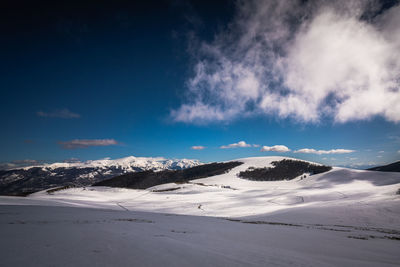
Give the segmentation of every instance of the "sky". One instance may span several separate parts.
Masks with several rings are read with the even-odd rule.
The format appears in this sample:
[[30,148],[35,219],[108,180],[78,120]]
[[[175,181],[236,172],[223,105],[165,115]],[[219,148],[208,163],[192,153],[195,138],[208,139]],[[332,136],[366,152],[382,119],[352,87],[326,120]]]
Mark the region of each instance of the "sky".
[[371,1],[367,0],[331,1],[262,0],[256,1],[177,1],[85,1],[78,3],[59,1],[52,3],[37,1],[6,1],[0,12],[0,61],[1,101],[0,161],[2,165],[22,166],[46,162],[116,158],[130,156],[198,159],[203,162],[220,161],[253,156],[286,156],[310,160],[330,165],[363,168],[394,162],[400,159],[400,1]]

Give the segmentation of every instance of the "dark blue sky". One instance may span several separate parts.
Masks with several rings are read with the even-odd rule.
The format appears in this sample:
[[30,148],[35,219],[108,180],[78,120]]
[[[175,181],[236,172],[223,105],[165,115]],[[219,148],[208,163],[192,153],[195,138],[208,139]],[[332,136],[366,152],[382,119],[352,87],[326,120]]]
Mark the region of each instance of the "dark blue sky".
[[[384,110],[371,115],[338,121],[325,113],[316,121],[310,121],[292,114],[282,117],[282,110],[261,111],[259,97],[247,100],[243,109],[231,108],[243,104],[237,100],[241,95],[234,91],[235,101],[221,97],[219,85],[210,92],[202,87],[210,85],[210,77],[200,85],[192,83],[196,76],[201,78],[196,68],[202,61],[210,73],[226,75],[226,69],[221,69],[221,61],[215,60],[215,54],[203,53],[204,47],[226,48],[227,52],[235,49],[234,42],[240,42],[241,31],[234,27],[244,9],[237,3],[225,1],[215,3],[200,1],[152,1],[140,4],[127,2],[44,3],[29,2],[7,3],[1,12],[0,73],[2,103],[0,109],[2,128],[0,133],[1,163],[30,159],[49,162],[76,158],[84,160],[108,157],[115,158],[131,155],[138,156],[161,156],[169,158],[195,158],[204,161],[226,160],[245,156],[284,155],[303,158],[335,165],[373,165],[398,160],[400,155],[400,127],[398,121],[388,118]],[[221,114],[196,114],[190,118],[181,112],[184,105],[192,107],[199,102],[209,107],[222,108]],[[260,151],[261,146],[284,145],[292,151]],[[252,80],[247,79],[243,89],[240,80],[229,89],[246,91]],[[224,149],[219,148],[244,140],[248,146]],[[227,53],[224,58],[238,63],[235,52]],[[248,72],[234,72],[235,68],[231,68],[234,76],[247,75]],[[335,153],[334,149],[344,149],[348,153]],[[307,154],[297,150],[315,149]],[[65,146],[74,140],[78,145]],[[248,23],[245,13],[242,25]],[[201,145],[204,149],[190,149]],[[186,116],[182,119],[178,113]]]

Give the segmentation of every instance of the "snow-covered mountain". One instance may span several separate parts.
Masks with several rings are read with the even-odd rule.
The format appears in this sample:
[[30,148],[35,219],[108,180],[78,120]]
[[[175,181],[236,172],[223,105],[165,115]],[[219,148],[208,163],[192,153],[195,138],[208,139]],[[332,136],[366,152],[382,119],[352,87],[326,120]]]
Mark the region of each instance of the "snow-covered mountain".
[[[232,217],[255,216],[261,216],[278,211],[282,212],[289,208],[293,210],[301,210],[305,208],[311,211],[322,206],[347,206],[339,210],[352,209],[356,214],[358,209],[368,209],[373,206],[388,205],[399,205],[400,195],[395,195],[400,186],[400,173],[392,173],[358,170],[334,167],[329,171],[313,175],[306,173],[292,180],[270,181],[253,181],[239,177],[240,172],[256,168],[273,167],[273,162],[287,159],[296,160],[292,158],[282,157],[251,157],[231,161],[244,163],[223,174],[179,183],[166,183],[150,187],[144,190],[135,190],[123,188],[99,187],[73,188],[49,194],[45,191],[35,193],[30,196],[33,200],[44,199],[56,202],[60,200],[71,203],[75,202],[81,206],[122,209],[116,202],[122,204],[125,208],[134,210],[183,214]],[[371,221],[368,216],[356,219],[372,223],[380,221],[382,217],[378,217]],[[393,207],[386,209],[400,211],[400,204],[398,208]],[[392,216],[394,212],[387,212],[387,218]],[[344,220],[341,215],[336,219]],[[169,201],[165,201],[167,195]],[[201,204],[201,209],[197,208]]]
[[7,170],[0,171],[0,195],[19,195],[33,192],[56,186],[65,185],[75,185],[82,186],[89,185],[102,180],[130,172],[144,171],[147,170],[159,171],[168,169],[175,170],[183,169],[200,165],[200,161],[187,159],[167,159],[160,157],[138,157],[130,156],[125,158],[115,159],[109,159],[91,160],[83,162],[56,163],[31,166],[17,169]]
[[273,162],[286,159],[281,157],[260,157],[234,160],[243,163],[222,174],[178,183],[161,184],[144,190],[106,187],[82,187],[51,192],[43,191],[24,197],[0,197],[0,234],[2,238],[0,249],[6,256],[2,259],[5,266],[47,266],[55,263],[65,266],[128,266],[132,265],[151,266],[263,266],[397,266],[400,261],[400,193],[400,173],[395,173],[357,170],[335,167],[328,171],[312,175],[307,172],[291,180],[269,181],[254,181],[240,178],[239,173],[247,170],[274,166]]

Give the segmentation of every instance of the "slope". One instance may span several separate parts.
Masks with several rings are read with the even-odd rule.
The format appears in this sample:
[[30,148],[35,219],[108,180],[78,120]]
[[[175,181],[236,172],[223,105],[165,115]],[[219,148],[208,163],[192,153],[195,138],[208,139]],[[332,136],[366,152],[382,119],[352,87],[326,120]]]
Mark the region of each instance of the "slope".
[[[351,223],[375,226],[383,225],[399,227],[395,222],[399,217],[400,212],[399,197],[396,192],[400,186],[400,175],[396,173],[374,172],[348,169],[335,167],[331,171],[306,177],[302,176],[289,181],[251,181],[240,178],[236,175],[250,167],[271,167],[271,162],[286,159],[281,157],[261,157],[253,158],[237,159],[244,164],[234,168],[227,173],[184,183],[170,183],[159,185],[142,190],[102,187],[73,188],[49,194],[45,191],[33,194],[30,198],[37,200],[47,200],[58,203],[67,203],[71,205],[106,208],[208,216],[263,218],[271,216],[278,216],[289,223],[300,222],[325,223]],[[297,216],[301,211],[310,216],[303,215]]]
[[381,166],[376,167],[368,169],[369,170],[375,171],[392,172],[400,172],[400,161],[398,161],[387,165]]
[[272,162],[287,159],[280,157],[238,159],[242,164],[223,174],[176,184],[171,183],[154,186],[145,190],[103,187],[91,187],[73,188],[50,193],[43,191],[24,198],[16,197],[0,197],[0,233],[2,237],[0,248],[4,253],[3,264],[11,266],[47,266],[52,265],[75,266],[126,266],[134,264],[144,266],[160,266],[168,262],[169,266],[375,266],[397,266],[400,259],[400,196],[395,194],[400,186],[400,173],[366,171],[338,168],[315,175],[304,174],[292,180],[272,181],[251,181],[236,176],[251,167],[256,168],[271,167]]

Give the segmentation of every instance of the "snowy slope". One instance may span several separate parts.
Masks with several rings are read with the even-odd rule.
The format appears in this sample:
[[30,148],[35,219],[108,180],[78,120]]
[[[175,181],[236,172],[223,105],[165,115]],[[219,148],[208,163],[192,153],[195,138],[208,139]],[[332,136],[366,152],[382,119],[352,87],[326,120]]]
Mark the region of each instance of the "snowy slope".
[[[67,256],[62,261],[68,265],[85,265],[92,261],[101,266],[111,266],[113,260],[122,265],[143,265],[158,266],[167,263],[172,266],[192,265],[199,266],[242,266],[246,265],[263,266],[397,266],[400,261],[400,196],[395,193],[400,187],[400,174],[335,168],[328,172],[288,181],[261,182],[245,180],[237,177],[238,173],[250,167],[270,166],[272,161],[284,159],[280,157],[239,158],[244,163],[225,174],[193,181],[183,184],[164,184],[144,190],[137,190],[101,187],[88,187],[68,189],[49,194],[45,191],[36,193],[26,198],[12,197],[0,197],[0,211],[7,216],[1,218],[1,234],[6,234],[6,240],[11,240],[16,234],[22,241],[27,232],[34,231],[38,233],[25,245],[33,247],[49,245],[55,255],[73,244],[79,237],[78,233],[84,233],[85,237],[78,251],[67,249],[68,253],[82,255],[69,261]],[[57,231],[62,225],[63,233],[56,232],[56,240],[46,240],[46,231]],[[1,248],[3,252],[20,246],[17,241]],[[89,261],[84,255],[91,254]],[[18,262],[11,260],[10,265]],[[38,261],[37,267],[44,262]]]
[[352,229],[347,232],[327,230],[331,226],[295,226],[280,224],[256,224],[231,221],[221,218],[176,215],[130,211],[63,207],[37,206],[0,206],[0,223],[2,266],[161,266],[342,266],[398,266],[399,258],[400,241],[377,238],[366,240],[347,237],[365,235],[386,235],[375,231],[359,230]]
[[[91,207],[99,207],[117,209],[125,208],[131,210],[146,211],[221,217],[272,216],[273,214],[318,209],[324,212],[326,207],[341,213],[363,211],[355,219],[356,221],[371,225],[383,223],[396,226],[393,220],[400,214],[400,197],[394,193],[400,188],[400,173],[386,173],[337,168],[325,173],[309,176],[304,179],[297,178],[289,181],[262,182],[245,180],[237,177],[238,173],[250,167],[259,167],[270,166],[271,161],[282,160],[281,156],[238,159],[244,163],[225,174],[207,178],[195,180],[185,184],[165,184],[153,187],[146,190],[136,190],[100,187],[77,188],[60,191],[50,195],[45,192],[34,193],[29,198],[37,200],[47,200],[60,203],[66,202]],[[370,218],[369,209],[376,213],[374,206],[378,206],[379,213],[386,209],[384,217]],[[344,220],[339,214],[337,218],[328,210],[329,219],[339,222]],[[349,217],[346,222],[351,223],[353,219]],[[172,191],[162,191],[168,189],[175,189]]]

